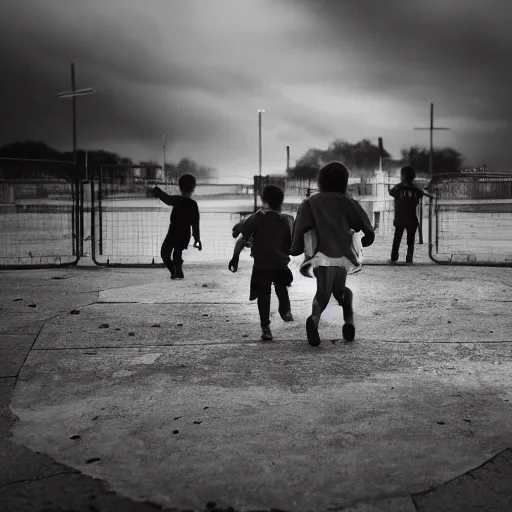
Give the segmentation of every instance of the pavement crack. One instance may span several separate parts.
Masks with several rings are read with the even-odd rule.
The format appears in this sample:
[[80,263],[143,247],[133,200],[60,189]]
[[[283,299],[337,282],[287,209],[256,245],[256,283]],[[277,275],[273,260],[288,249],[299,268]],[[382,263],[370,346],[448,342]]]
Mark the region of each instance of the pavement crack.
[[0,485],[0,489],[7,489],[7,488],[25,484],[26,483],[45,480],[58,476],[72,474],[79,474],[79,472],[71,468],[67,471],[59,471],[59,472],[41,477],[37,477],[20,480],[1,486]]

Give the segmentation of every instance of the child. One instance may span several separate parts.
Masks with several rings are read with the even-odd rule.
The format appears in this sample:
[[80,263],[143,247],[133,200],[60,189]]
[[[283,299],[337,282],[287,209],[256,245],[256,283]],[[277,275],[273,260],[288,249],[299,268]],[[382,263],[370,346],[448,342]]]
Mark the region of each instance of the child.
[[406,263],[413,264],[414,247],[416,232],[419,225],[416,210],[423,195],[432,198],[433,196],[427,192],[420,189],[413,183],[416,176],[414,169],[410,166],[406,166],[401,169],[401,182],[388,191],[395,200],[395,205],[394,224],[395,230],[392,247],[391,256],[391,262],[393,263],[397,261],[399,257],[399,249],[404,230],[407,232],[407,246]]
[[293,223],[293,217],[281,213],[284,196],[283,190],[274,185],[266,185],[263,190],[261,196],[263,208],[246,219],[241,228],[242,237],[236,242],[233,257],[229,263],[229,269],[233,272],[237,272],[240,254],[248,241],[253,237],[252,254],[254,261],[250,287],[250,301],[257,299],[262,331],[261,340],[270,342],[273,338],[270,328],[271,285],[274,284],[274,289],[279,301],[279,312],[282,319],[286,322],[293,321],[287,287],[291,285],[293,279],[293,275],[288,267]]
[[182,252],[187,249],[191,236],[191,227],[194,240],[194,246],[202,251],[202,245],[200,241],[200,234],[199,225],[200,217],[198,207],[196,201],[191,198],[196,186],[196,180],[194,176],[189,174],[184,174],[179,178],[178,183],[180,189],[181,195],[169,195],[164,192],[157,186],[153,189],[154,195],[166,204],[173,207],[170,219],[170,224],[168,233],[161,247],[161,257],[164,263],[171,275],[171,279],[184,279],[182,267],[183,263]]
[[297,213],[290,255],[297,256],[304,252],[304,235],[311,230],[316,231],[317,240],[313,271],[317,281],[317,291],[312,303],[312,313],[306,322],[306,331],[309,344],[317,347],[320,343],[318,328],[321,315],[333,295],[343,309],[344,325],[342,330],[343,338],[348,341],[353,341],[355,336],[355,328],[353,324],[353,293],[346,285],[347,274],[350,268],[359,266],[358,256],[353,249],[353,233],[361,231],[365,234],[361,241],[363,248],[371,245],[375,239],[374,231],[366,214],[357,201],[346,195],[349,174],[347,168],[339,162],[331,162],[324,166],[318,173],[318,193],[305,200]]

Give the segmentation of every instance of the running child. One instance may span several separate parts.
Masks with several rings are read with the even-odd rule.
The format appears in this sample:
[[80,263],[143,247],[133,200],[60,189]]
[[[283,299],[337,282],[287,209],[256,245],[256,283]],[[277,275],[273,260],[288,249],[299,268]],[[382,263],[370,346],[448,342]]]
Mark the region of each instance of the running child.
[[197,203],[191,198],[196,186],[196,178],[190,174],[183,174],[178,181],[178,185],[180,189],[181,195],[169,195],[164,192],[157,186],[153,189],[154,195],[166,204],[173,207],[170,219],[170,224],[168,233],[161,247],[161,257],[165,265],[169,271],[172,279],[184,279],[182,267],[183,263],[182,252],[187,249],[191,238],[191,228],[194,241],[194,247],[202,250],[199,225],[200,221],[200,216]]
[[257,300],[262,332],[261,339],[270,342],[273,338],[270,328],[271,287],[273,283],[279,303],[278,311],[283,321],[289,322],[293,321],[290,302],[287,288],[293,282],[293,275],[288,267],[293,225],[293,216],[281,213],[284,196],[283,190],[274,185],[266,185],[263,190],[261,196],[264,207],[246,219],[240,229],[242,236],[236,242],[232,259],[229,263],[229,269],[233,272],[237,272],[240,254],[248,242],[252,238],[252,254],[254,261],[250,285],[250,301]]
[[306,233],[315,230],[317,240],[315,257],[309,261],[313,266],[313,272],[317,282],[317,289],[312,306],[312,313],[306,322],[306,331],[309,344],[317,347],[321,342],[318,330],[321,315],[326,308],[332,295],[343,309],[344,325],[342,330],[343,338],[348,341],[353,341],[355,336],[353,312],[353,293],[346,285],[347,274],[350,270],[359,266],[358,256],[353,249],[353,234],[362,231],[364,235],[361,240],[362,247],[368,247],[373,243],[375,235],[367,215],[358,202],[346,194],[349,173],[346,167],[339,162],[330,162],[320,170],[318,176],[318,185],[319,193],[313,195],[304,201],[299,209],[295,222],[292,245],[290,253],[293,257],[304,253],[304,238]]
[[414,182],[416,175],[412,166],[406,166],[401,169],[401,182],[389,190],[390,195],[394,198],[395,207],[394,222],[395,231],[392,245],[391,258],[392,263],[398,261],[399,255],[399,249],[404,231],[407,231],[407,246],[406,263],[413,264],[414,247],[416,232],[419,225],[419,221],[417,217],[417,207],[422,197],[425,196],[432,198],[432,195],[416,186]]

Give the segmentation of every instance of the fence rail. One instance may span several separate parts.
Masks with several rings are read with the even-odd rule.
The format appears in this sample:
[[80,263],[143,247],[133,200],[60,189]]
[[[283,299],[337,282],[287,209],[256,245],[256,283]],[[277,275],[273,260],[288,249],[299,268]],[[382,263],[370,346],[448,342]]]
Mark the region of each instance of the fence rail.
[[444,175],[435,176],[430,186],[436,198],[430,205],[429,246],[429,256],[435,262],[441,264],[483,266],[495,266],[512,267],[512,175],[480,173]]
[[80,214],[78,196],[78,182],[62,179],[26,179],[0,180],[0,231],[2,235],[2,242],[0,246],[0,268],[48,268],[73,265],[77,263],[79,258],[79,220]]

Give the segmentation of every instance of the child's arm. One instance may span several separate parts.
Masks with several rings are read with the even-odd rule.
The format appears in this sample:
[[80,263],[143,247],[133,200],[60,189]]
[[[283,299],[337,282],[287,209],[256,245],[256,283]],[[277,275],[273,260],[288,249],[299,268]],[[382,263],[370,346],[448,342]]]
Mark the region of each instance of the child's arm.
[[312,215],[311,208],[307,200],[300,206],[294,223],[293,230],[292,242],[290,250],[290,255],[294,256],[298,256],[304,253],[304,234],[315,227],[314,221]]
[[229,263],[228,267],[231,272],[236,272],[238,268],[239,258],[240,255],[249,240],[256,230],[258,219],[257,215],[253,214],[244,221],[240,229],[242,236],[236,241],[234,249],[233,256]]
[[200,238],[200,215],[197,203],[195,203],[195,210],[193,215],[192,224],[192,233],[194,240],[195,241],[194,246],[198,246],[199,250],[201,250],[202,246]]
[[246,245],[246,241],[245,241],[244,237],[240,237],[236,242],[235,245],[232,259],[229,263],[229,267],[228,267],[231,272],[237,272],[238,268],[239,261],[239,257]]
[[373,244],[375,237],[374,230],[366,213],[360,204],[356,200],[352,200],[353,210],[349,212],[349,227],[357,232],[362,231],[364,235],[361,241],[363,247],[367,247]]
[[396,198],[398,194],[398,185],[396,185],[391,188],[390,189],[388,184],[388,186],[389,194],[394,198]]
[[175,195],[170,195],[166,193],[157,186],[155,186],[153,190],[154,196],[159,199],[166,204],[170,206],[175,206],[182,198],[181,196]]

